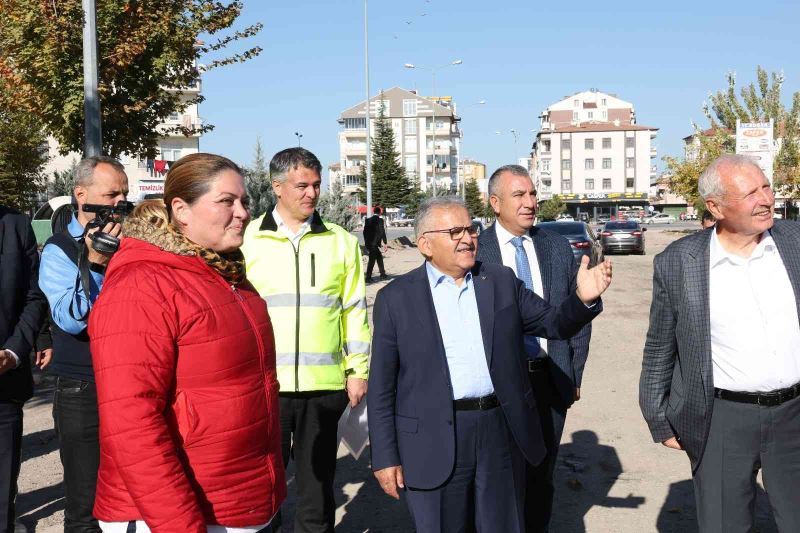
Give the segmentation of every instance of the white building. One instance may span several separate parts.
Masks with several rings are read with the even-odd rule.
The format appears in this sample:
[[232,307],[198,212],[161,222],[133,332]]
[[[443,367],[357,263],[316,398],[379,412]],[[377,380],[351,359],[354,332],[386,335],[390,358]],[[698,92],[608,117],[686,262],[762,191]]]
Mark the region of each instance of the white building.
[[[460,147],[459,117],[455,113],[455,106],[450,97],[423,97],[402,88],[395,87],[370,98],[370,134],[374,139],[376,122],[381,104],[395,134],[395,148],[410,181],[419,180],[421,190],[426,190],[435,183],[437,190],[457,191]],[[340,174],[344,191],[352,194],[358,191],[361,167],[366,164],[366,111],[365,100],[342,112],[338,121],[344,128],[339,132]],[[433,128],[434,114],[436,128]]]
[[633,105],[610,94],[589,90],[567,97],[545,109],[540,116],[540,127],[533,146],[533,162],[535,183],[542,199],[558,196],[566,202],[570,213],[588,212],[595,218],[600,214],[616,214],[620,206],[643,207],[647,202],[651,179],[656,171],[653,160],[658,154],[652,143],[659,128],[638,125]]
[[[172,113],[164,123],[157,126],[159,132],[163,133],[163,137],[159,139],[156,158],[152,159],[135,158],[127,155],[122,155],[119,160],[124,165],[129,182],[129,193],[127,199],[137,203],[148,195],[163,194],[165,177],[170,165],[185,155],[199,152],[199,143],[201,134],[186,136],[181,133],[168,132],[168,130],[177,126],[191,128],[199,128],[202,124],[197,104],[191,104],[180,113]],[[54,171],[63,171],[71,167],[73,161],[80,161],[82,154],[74,152],[61,156],[58,151],[58,144],[54,138],[48,139],[51,158],[45,168],[46,176],[51,179]],[[192,99],[201,93],[201,83],[199,80],[192,86],[181,90],[186,101]]]

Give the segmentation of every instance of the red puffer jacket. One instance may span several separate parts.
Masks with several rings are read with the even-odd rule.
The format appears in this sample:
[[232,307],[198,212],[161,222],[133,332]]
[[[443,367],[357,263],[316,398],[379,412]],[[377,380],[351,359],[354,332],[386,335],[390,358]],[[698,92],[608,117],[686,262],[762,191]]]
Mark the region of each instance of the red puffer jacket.
[[89,329],[99,404],[101,454],[94,513],[102,521],[144,520],[154,533],[206,532],[206,524],[241,527],[265,524],[277,512],[287,492],[281,455],[278,396],[273,332],[265,303],[247,281],[234,288],[199,257],[182,255],[177,238],[164,250],[129,235],[109,265],[102,291],[90,316]]

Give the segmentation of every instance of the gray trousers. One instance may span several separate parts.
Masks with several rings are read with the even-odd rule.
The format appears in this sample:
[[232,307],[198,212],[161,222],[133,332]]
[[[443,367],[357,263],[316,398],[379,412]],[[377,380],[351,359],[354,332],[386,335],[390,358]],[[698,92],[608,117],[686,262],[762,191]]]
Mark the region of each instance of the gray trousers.
[[800,396],[779,406],[768,407],[714,399],[711,426],[704,454],[694,476],[694,483],[697,506],[699,532],[704,533],[750,533],[753,529],[756,495],[756,475],[762,469],[763,483],[780,533],[800,533]]

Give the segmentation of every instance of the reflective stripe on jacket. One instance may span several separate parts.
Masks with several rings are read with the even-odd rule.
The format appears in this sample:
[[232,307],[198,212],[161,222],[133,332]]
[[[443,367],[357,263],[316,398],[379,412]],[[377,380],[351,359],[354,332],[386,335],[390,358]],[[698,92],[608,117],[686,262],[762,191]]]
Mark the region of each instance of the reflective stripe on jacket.
[[245,255],[248,279],[267,303],[275,334],[277,371],[281,392],[290,392],[344,389],[346,376],[367,379],[370,341],[360,247],[357,239],[339,226],[322,220],[316,211],[312,218],[309,232],[302,236],[297,247],[279,230],[270,208],[265,215],[251,223],[246,233],[242,250]]

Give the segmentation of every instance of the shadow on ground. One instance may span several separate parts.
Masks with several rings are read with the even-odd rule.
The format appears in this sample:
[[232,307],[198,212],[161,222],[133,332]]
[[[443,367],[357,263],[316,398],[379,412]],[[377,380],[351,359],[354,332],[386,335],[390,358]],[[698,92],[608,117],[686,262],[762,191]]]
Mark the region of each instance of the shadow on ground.
[[63,483],[57,483],[59,484],[46,487],[23,494],[20,494],[17,499],[17,512],[18,520],[26,526],[29,531],[36,531],[36,527],[39,521],[52,515],[64,509],[63,487]]

